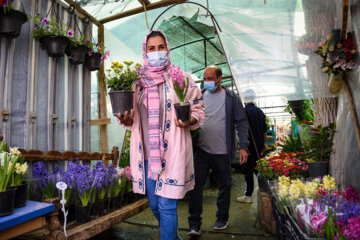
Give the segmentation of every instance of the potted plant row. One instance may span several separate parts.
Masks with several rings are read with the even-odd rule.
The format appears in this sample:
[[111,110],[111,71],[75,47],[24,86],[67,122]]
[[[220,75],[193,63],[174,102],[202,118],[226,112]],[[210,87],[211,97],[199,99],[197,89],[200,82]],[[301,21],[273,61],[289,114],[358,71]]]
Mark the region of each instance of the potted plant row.
[[101,49],[98,45],[86,39],[83,34],[78,34],[76,35],[74,30],[67,27],[67,25],[63,23],[62,24],[54,18],[43,17],[39,14],[32,17],[34,24],[33,34],[34,38],[40,41],[42,49],[46,49],[49,56],[56,58],[63,57],[66,52],[69,62],[76,65],[86,63],[87,68],[91,71],[98,70],[100,67],[101,61],[105,60],[109,55],[109,51],[105,51],[105,49]]
[[28,167],[26,161],[24,164],[24,158],[20,152],[17,148],[10,148],[9,153],[6,148],[7,144],[5,142],[0,142],[0,216],[4,216],[9,215],[13,213],[14,207],[17,208],[22,207],[26,205],[27,189],[27,183],[23,181],[25,176],[27,172]]
[[[102,161],[98,161],[92,168],[88,165],[82,164],[78,161],[69,161],[65,171],[57,167],[51,173],[44,162],[37,162],[33,164],[32,172],[35,180],[31,196],[31,199],[42,201],[58,197],[59,192],[55,188],[56,182],[64,182],[68,186],[65,191],[65,208],[68,212],[67,223],[75,220],[80,223],[86,222],[93,218],[101,216],[119,208],[124,205],[130,203],[125,196],[132,195],[127,192],[132,190],[131,172],[129,171],[129,167],[121,168],[110,165],[107,168]],[[64,222],[62,213],[59,213],[60,222]]]
[[24,12],[20,11],[14,9],[11,3],[7,0],[3,0],[1,1],[0,2],[0,36],[3,37],[10,39],[15,38],[19,36],[21,32],[21,28],[23,24],[27,21],[27,16]]

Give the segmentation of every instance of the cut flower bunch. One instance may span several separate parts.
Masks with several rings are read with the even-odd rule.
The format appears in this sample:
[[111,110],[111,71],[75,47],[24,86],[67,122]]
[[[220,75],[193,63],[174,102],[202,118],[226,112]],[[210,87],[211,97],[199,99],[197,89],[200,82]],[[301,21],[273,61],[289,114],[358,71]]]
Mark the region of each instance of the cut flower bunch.
[[349,71],[353,69],[355,65],[355,61],[356,47],[353,36],[351,32],[347,33],[347,37],[343,42],[341,39],[341,33],[340,29],[334,29],[327,37],[327,39],[320,42],[318,49],[315,53],[321,56],[323,61],[322,62],[322,71],[330,75],[331,73],[338,74],[342,74],[347,71]]

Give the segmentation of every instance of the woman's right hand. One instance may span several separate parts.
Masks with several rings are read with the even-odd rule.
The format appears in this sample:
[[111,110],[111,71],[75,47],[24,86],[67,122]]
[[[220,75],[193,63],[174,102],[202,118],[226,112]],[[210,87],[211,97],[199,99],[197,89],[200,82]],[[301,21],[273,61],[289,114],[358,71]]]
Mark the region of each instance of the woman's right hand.
[[117,117],[121,123],[122,124],[126,126],[131,126],[133,123],[134,111],[135,110],[131,109],[130,116],[128,115],[128,111],[125,111],[125,113],[123,117],[119,112],[117,115]]

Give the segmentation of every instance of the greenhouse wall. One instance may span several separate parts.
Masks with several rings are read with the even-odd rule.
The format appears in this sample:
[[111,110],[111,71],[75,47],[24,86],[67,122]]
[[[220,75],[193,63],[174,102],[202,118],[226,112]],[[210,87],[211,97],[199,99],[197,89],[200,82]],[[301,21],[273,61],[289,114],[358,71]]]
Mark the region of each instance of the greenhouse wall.
[[[48,57],[46,51],[41,49],[38,41],[33,38],[33,21],[29,19],[22,27],[21,35],[14,39],[1,38],[0,45],[0,111],[3,115],[0,119],[0,133],[9,146],[27,149],[37,149],[43,151],[55,150],[62,151],[68,150],[79,151],[90,151],[90,71],[81,65],[70,64],[66,56],[57,59]],[[23,0],[24,9],[26,13],[33,16],[38,13],[44,16],[55,17],[55,11],[49,11],[52,5],[52,0]],[[73,15],[63,5],[57,1],[53,8],[59,13],[59,18],[73,29],[77,28],[70,19]],[[89,37],[91,25],[76,16],[78,28]],[[19,1],[14,1],[15,9],[21,9]]]

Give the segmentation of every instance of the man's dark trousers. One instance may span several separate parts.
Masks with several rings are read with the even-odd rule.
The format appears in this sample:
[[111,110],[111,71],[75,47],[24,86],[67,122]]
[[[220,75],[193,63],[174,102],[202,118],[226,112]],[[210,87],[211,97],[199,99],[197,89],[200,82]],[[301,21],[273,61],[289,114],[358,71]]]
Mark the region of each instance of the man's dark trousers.
[[250,154],[246,163],[244,164],[243,165],[243,172],[245,176],[245,181],[246,185],[245,190],[245,195],[249,197],[251,197],[253,193],[254,187],[254,181],[253,177],[254,173],[256,176],[258,172],[259,171],[255,170],[256,165],[256,161],[258,160],[256,153],[254,154]]
[[195,182],[195,189],[189,192],[189,211],[190,215],[188,218],[190,227],[195,227],[200,229],[201,225],[201,221],[203,193],[203,189],[210,169],[212,169],[212,172],[215,176],[216,180],[219,190],[217,201],[217,206],[218,210],[216,214],[217,218],[228,222],[229,214],[230,203],[231,181],[231,165],[228,159],[228,154],[210,154],[197,147],[194,154]]

